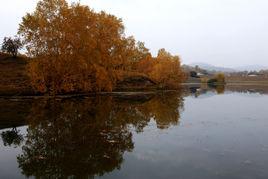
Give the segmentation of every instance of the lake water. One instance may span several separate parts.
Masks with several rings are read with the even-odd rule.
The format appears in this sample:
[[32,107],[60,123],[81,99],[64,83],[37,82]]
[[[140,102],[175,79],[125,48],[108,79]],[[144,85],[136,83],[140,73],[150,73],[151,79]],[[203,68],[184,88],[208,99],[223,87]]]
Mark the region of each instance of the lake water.
[[230,86],[213,89],[192,87],[181,91],[152,94],[122,96],[118,95],[64,99],[0,99],[0,178],[24,178],[28,177],[41,178],[85,178],[140,179],[157,178],[210,179],[224,178],[233,179],[244,179],[251,178],[268,179],[268,89],[260,87]]

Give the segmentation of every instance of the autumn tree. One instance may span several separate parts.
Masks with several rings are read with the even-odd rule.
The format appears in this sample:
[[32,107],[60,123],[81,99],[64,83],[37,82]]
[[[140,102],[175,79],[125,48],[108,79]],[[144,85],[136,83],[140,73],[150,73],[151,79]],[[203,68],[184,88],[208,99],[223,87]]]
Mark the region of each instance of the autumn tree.
[[137,70],[141,73],[147,74],[146,75],[146,76],[150,76],[149,75],[153,70],[154,65],[156,64],[156,60],[154,59],[150,56],[146,56],[146,57],[140,60],[138,64]]
[[18,165],[22,172],[26,177],[45,178],[92,178],[101,176],[116,169],[120,169],[124,160],[124,156],[125,152],[131,152],[134,148],[133,136],[134,130],[138,133],[143,132],[153,119],[159,129],[166,129],[172,126],[178,125],[180,121],[180,116],[184,103],[181,91],[159,94],[145,94],[125,99],[121,97],[103,96],[97,96],[93,98],[82,99],[68,99],[62,100],[46,99],[34,101],[27,119],[28,129],[24,136],[25,140],[23,144],[21,153],[17,157]]
[[129,37],[124,37],[121,41],[120,45],[116,50],[118,58],[119,56],[118,60],[114,60],[117,62],[115,70],[116,69],[118,76],[119,74],[118,79],[121,80],[128,77],[137,75],[141,74],[145,74],[144,73],[140,65],[139,66],[140,61],[145,60],[143,59],[151,58],[151,53],[150,53],[148,48],[146,48],[144,43],[139,41],[137,42],[132,35]]
[[141,74],[154,79],[163,87],[177,87],[182,80],[182,73],[180,69],[180,62],[179,58],[170,54],[164,50],[160,51],[157,58],[152,58],[151,54],[142,42],[138,42],[132,37],[126,37],[124,33],[124,27],[121,19],[104,12],[97,13],[88,7],[78,3],[74,3],[70,5],[64,0],[42,0],[38,3],[35,11],[24,16],[18,33],[22,38],[27,50],[28,55],[33,59],[28,68],[28,72],[34,89],[42,93],[57,94],[62,93],[100,91],[112,91],[115,87],[118,81],[130,76],[141,75]]
[[[139,41],[133,44],[133,49],[131,50],[132,54],[128,56],[131,58],[129,60],[131,64],[131,70],[135,71],[140,70],[138,69],[143,67],[139,66],[138,67],[138,63],[143,60],[150,59],[152,58],[152,56],[148,48],[146,48],[144,42],[141,42]],[[141,71],[142,73],[142,70]]]
[[124,27],[121,20],[112,15],[103,12],[97,13],[92,10],[87,6],[80,5],[79,3],[73,4],[69,6],[65,0],[44,0],[39,2],[34,13],[27,14],[20,25],[19,33],[23,38],[29,56],[35,59],[29,66],[29,74],[32,80],[32,85],[37,91],[48,92],[53,94],[65,92],[74,92],[103,91],[101,90],[111,91],[116,81],[116,68],[123,59],[120,53],[124,40]]
[[216,73],[215,79],[216,79],[218,83],[223,83],[221,84],[225,83],[225,77],[224,73],[218,73],[217,75]]
[[155,57],[155,62],[149,75],[150,77],[158,83],[160,88],[169,88],[174,89],[179,88],[179,87],[181,83],[184,79],[184,74],[181,68],[180,60],[179,56],[174,56],[172,55],[164,49],[160,49],[156,58]]
[[212,78],[207,81],[207,83],[211,85],[220,84],[220,85],[225,84],[225,77],[224,73],[219,73],[217,74]]
[[18,50],[22,48],[22,44],[21,40],[17,37],[13,38],[9,37],[5,37],[3,40],[2,46],[1,49],[3,52],[10,54],[15,58],[17,57],[18,51]]

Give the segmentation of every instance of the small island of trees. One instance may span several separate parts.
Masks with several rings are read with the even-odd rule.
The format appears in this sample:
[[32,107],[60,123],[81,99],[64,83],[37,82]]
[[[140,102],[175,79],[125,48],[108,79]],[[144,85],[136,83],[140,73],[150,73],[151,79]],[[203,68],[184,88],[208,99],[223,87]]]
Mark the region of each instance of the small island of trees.
[[[103,11],[97,12],[87,6],[76,3],[69,4],[64,0],[41,0],[33,13],[27,13],[23,18],[18,31],[19,40],[5,39],[14,42],[18,42],[17,50],[23,45],[26,50],[26,54],[29,61],[26,69],[32,87],[36,92],[53,95],[71,93],[78,93],[99,92],[103,91],[110,92],[116,88],[116,84],[124,79],[139,76],[149,80],[155,84],[157,89],[177,89],[185,78],[181,65],[180,58],[171,54],[164,49],[160,49],[154,58],[143,42],[136,41],[133,36],[129,37],[125,35],[123,23],[121,19],[114,16]],[[17,51],[13,55],[17,56]]]

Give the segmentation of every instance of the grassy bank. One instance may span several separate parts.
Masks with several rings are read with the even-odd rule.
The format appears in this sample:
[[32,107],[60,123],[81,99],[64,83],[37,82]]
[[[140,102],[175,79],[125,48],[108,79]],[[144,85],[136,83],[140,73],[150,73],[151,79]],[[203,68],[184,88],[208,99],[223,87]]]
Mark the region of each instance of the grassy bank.
[[30,82],[26,71],[27,59],[23,57],[20,57],[14,58],[8,55],[1,53],[0,54],[0,95],[28,95],[33,94],[33,91],[30,86]]

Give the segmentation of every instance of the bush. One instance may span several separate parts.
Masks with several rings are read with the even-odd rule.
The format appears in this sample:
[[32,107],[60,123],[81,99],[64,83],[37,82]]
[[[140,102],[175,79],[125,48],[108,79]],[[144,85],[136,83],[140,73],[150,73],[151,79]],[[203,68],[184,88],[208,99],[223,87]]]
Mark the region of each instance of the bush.
[[217,83],[218,82],[217,79],[213,78],[211,79],[210,79],[206,82],[209,84]]
[[159,86],[160,88],[175,89],[179,88],[181,84],[184,80],[185,79],[185,75],[182,70],[181,68],[180,59],[178,56],[174,56],[172,55],[164,49],[160,49],[154,63],[150,73],[149,72],[149,77],[155,81]]
[[198,77],[197,72],[193,71],[190,71],[190,77],[197,78]]
[[215,77],[218,83],[225,83],[225,75],[222,73],[220,73],[215,76],[217,77]]
[[207,83],[210,84],[218,83],[219,84],[224,84],[225,82],[225,77],[223,73],[218,73],[220,74],[216,74],[216,76],[214,77],[215,78],[209,79]]
[[20,39],[19,38],[15,38],[13,39],[10,37],[5,37],[3,41],[1,49],[2,51],[11,55],[15,58],[16,56],[17,58],[18,50],[22,48],[22,43]]

